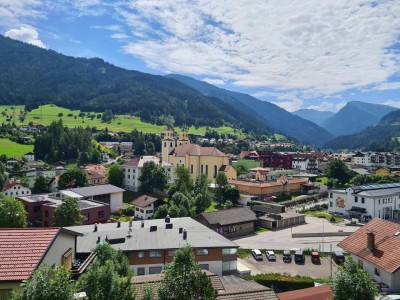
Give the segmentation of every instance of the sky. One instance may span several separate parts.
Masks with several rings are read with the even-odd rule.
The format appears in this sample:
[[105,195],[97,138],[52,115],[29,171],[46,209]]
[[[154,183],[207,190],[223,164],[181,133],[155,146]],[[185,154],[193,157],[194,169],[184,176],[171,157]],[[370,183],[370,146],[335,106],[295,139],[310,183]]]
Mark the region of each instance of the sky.
[[272,102],[290,111],[306,108],[335,111],[341,108],[349,101],[362,101],[400,107],[400,0],[375,1],[363,0],[270,0],[195,0],[191,1],[175,0],[0,0],[0,33],[6,36],[65,54],[78,57],[98,57],[123,68],[161,75],[176,73],[193,77],[227,89],[250,94],[259,99]]

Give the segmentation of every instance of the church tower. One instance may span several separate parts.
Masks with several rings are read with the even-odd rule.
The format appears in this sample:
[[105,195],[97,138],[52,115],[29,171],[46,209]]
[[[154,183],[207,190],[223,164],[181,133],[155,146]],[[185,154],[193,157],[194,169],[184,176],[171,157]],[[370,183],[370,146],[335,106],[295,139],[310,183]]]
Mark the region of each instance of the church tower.
[[168,162],[169,162],[168,155],[176,146],[176,143],[174,137],[174,131],[172,127],[168,126],[167,126],[164,132],[164,137],[162,141],[162,160]]
[[181,133],[180,133],[178,142],[178,146],[186,144],[190,144],[190,140],[189,139],[187,130],[186,126],[183,126],[182,129]]

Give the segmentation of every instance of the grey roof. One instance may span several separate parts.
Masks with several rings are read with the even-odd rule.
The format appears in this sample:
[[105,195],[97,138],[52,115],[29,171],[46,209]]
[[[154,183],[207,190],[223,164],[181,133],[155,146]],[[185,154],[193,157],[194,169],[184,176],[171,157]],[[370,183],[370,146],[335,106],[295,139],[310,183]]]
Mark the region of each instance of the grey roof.
[[225,225],[241,223],[248,222],[257,221],[256,214],[247,207],[243,207],[239,208],[235,208],[226,210],[224,210],[213,212],[204,212],[199,215],[204,217],[210,225],[218,224],[221,225]]
[[137,206],[143,208],[144,208],[150,205],[158,200],[158,198],[152,197],[147,195],[143,195],[139,197],[131,202],[132,205]]
[[[101,241],[116,239],[125,238],[123,242],[114,244],[109,243],[115,248],[125,251],[155,250],[172,249],[177,249],[187,243],[194,248],[231,248],[238,247],[237,245],[211,229],[188,217],[184,218],[170,218],[173,229],[166,229],[165,219],[145,220],[143,229],[141,226],[141,221],[132,221],[132,237],[126,237],[129,227],[129,222],[122,222],[119,229],[116,223],[97,224],[97,232],[94,232],[94,225],[71,226],[66,228],[75,232],[82,233],[84,236],[77,239],[77,253],[89,253],[95,248],[98,237],[100,237]],[[183,240],[183,234],[179,234],[179,228],[185,228],[187,231],[187,239]],[[156,231],[150,231],[150,226],[158,226]]]
[[82,196],[87,197],[105,194],[109,194],[119,192],[124,192],[125,190],[110,184],[105,184],[107,185],[102,185],[92,186],[77,188],[69,189],[69,190]]
[[358,193],[358,195],[362,196],[379,197],[387,196],[396,195],[400,193],[400,186],[399,188],[383,189],[373,190],[363,191]]
[[282,217],[280,220],[293,218],[303,216],[305,216],[305,214],[302,214],[294,212],[284,212],[286,213],[281,213],[269,215],[265,215],[258,218],[261,219],[266,220],[270,220],[275,221],[279,219],[274,218],[273,215],[279,216],[278,215]]

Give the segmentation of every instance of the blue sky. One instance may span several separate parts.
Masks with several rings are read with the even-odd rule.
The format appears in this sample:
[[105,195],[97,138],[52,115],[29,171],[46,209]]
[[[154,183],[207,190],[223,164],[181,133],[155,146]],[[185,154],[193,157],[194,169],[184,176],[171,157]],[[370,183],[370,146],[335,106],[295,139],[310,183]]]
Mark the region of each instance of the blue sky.
[[199,0],[195,1],[167,0],[0,0],[0,32],[7,36],[69,55],[83,57],[99,57],[120,67],[156,74],[178,73],[194,77],[230,90],[240,91],[274,103],[290,111],[305,108],[336,111],[344,106],[346,102],[356,100],[400,107],[400,0],[379,1],[347,0],[309,0],[305,1],[287,0],[254,0],[250,1],[234,0]]

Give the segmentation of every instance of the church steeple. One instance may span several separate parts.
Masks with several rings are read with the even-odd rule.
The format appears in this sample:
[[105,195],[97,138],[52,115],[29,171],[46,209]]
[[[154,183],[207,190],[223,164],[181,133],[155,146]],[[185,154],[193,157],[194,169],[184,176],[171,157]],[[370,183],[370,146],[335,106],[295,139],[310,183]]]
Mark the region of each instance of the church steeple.
[[183,126],[182,129],[181,133],[180,133],[178,142],[178,146],[186,144],[190,144],[190,142],[187,129],[186,126]]
[[167,126],[165,129],[164,133],[164,137],[162,141],[162,160],[168,162],[169,162],[168,155],[176,146],[175,138],[174,135],[174,131],[172,127],[171,126]]

